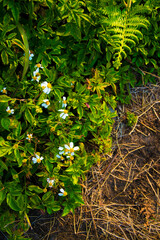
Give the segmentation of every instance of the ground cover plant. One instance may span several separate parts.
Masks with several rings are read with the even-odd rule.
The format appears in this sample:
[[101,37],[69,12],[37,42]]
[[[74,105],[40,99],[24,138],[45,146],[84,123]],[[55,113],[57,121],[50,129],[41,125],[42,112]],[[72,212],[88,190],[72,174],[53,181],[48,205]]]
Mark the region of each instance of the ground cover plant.
[[[30,226],[30,221],[28,217],[29,210],[38,209],[52,213],[62,209],[63,217],[83,203],[80,180],[85,179],[85,175],[92,165],[101,160],[101,153],[111,155],[112,140],[110,135],[117,112],[115,111],[118,99],[122,102],[129,102],[130,96],[129,91],[132,86],[150,81],[154,82],[159,72],[158,68],[160,51],[159,42],[158,11],[160,6],[158,1],[95,1],[57,0],[25,1],[1,0],[0,31],[1,68],[0,73],[0,129],[1,133],[0,142],[1,171],[0,176],[0,229],[8,234],[8,239],[23,239],[22,235]],[[128,121],[130,125],[135,124],[136,118],[128,112]]]

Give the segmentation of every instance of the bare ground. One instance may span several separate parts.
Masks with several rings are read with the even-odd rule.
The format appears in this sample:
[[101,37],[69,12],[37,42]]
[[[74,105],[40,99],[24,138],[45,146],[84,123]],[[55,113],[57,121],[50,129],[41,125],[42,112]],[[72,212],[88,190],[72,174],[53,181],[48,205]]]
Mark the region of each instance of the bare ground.
[[[148,240],[155,239],[160,239],[160,144],[160,84],[143,87],[135,88],[132,92],[132,98],[131,105],[119,106],[117,110],[118,116],[115,122],[113,134],[113,152],[112,156],[106,156],[102,155],[102,161],[91,169],[87,175],[86,180],[83,184],[83,197],[86,204],[76,210],[75,215],[71,214],[63,218],[57,213],[54,215],[41,214],[35,210],[30,217],[33,229],[25,235],[34,240],[99,240],[114,240],[118,239],[133,240],[139,240],[144,239]],[[127,123],[126,114],[128,111],[138,116],[137,121],[132,127],[128,127]]]

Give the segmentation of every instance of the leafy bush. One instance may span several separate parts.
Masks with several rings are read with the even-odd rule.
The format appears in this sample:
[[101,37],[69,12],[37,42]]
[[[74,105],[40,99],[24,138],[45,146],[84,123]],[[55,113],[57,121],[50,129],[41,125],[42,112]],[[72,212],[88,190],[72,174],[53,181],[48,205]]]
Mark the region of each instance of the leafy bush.
[[[85,174],[94,163],[101,160],[101,153],[110,154],[112,144],[111,133],[116,113],[116,99],[123,100],[130,85],[134,86],[136,81],[134,74],[131,70],[130,59],[133,50],[135,55],[134,47],[138,47],[143,36],[143,28],[149,29],[149,22],[144,14],[151,14],[156,8],[154,3],[148,1],[144,6],[140,5],[141,1],[117,4],[121,1],[93,1],[59,0],[55,1],[49,0],[25,0],[16,2],[12,0],[0,0],[1,13],[0,35],[1,67],[0,90],[0,129],[1,133],[0,142],[1,171],[0,176],[0,229],[8,233],[12,239],[23,239],[22,234],[31,225],[28,216],[29,209],[39,209],[51,213],[63,209],[63,216],[67,214],[83,203],[80,180],[85,180]],[[127,61],[123,60],[127,57]]]

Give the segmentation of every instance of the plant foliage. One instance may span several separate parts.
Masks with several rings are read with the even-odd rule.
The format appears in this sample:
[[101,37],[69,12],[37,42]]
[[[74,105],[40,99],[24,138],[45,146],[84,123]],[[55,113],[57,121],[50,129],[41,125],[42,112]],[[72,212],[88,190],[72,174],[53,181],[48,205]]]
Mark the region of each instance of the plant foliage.
[[[129,89],[137,82],[134,71],[140,71],[139,68],[151,63],[157,70],[158,61],[153,56],[155,52],[159,57],[159,47],[158,42],[159,36],[158,17],[157,12],[159,7],[155,1],[129,1],[125,1],[87,0],[80,1],[74,0],[25,0],[17,2],[13,0],[0,0],[1,13],[0,18],[0,50],[1,54],[0,85],[0,161],[1,165],[0,174],[0,229],[8,234],[8,239],[24,239],[22,235],[31,225],[28,215],[31,208],[46,211],[50,214],[62,209],[62,216],[67,214],[83,203],[81,192],[81,180],[85,180],[85,174],[93,164],[102,159],[101,153],[112,154],[112,141],[111,134],[115,116],[117,100],[127,102],[129,98]],[[139,63],[137,61],[141,53],[143,54]],[[134,62],[138,65],[132,72]],[[148,39],[152,34],[153,42]],[[146,53],[148,46],[151,46],[149,52]],[[154,34],[150,33],[153,25]]]

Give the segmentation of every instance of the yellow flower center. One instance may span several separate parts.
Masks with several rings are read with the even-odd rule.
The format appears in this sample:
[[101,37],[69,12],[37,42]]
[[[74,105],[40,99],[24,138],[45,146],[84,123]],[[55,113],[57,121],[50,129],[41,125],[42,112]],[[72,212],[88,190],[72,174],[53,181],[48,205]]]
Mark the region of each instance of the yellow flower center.
[[38,78],[35,76],[34,75],[33,80],[36,80]]
[[3,93],[6,93],[7,92],[6,89],[3,89]]
[[67,102],[68,101],[64,100],[63,103],[66,104]]
[[38,69],[39,68],[41,67],[41,64],[38,64],[36,65]]
[[8,113],[11,113],[11,110],[7,110]]
[[42,89],[45,89],[45,86],[42,86]]
[[65,157],[61,156],[61,160],[64,160],[64,158]]
[[51,132],[55,131],[55,127],[52,127],[51,130]]
[[64,113],[67,114],[68,112],[68,110],[64,110]]
[[74,160],[74,157],[72,156],[71,155],[70,160]]
[[39,157],[37,160],[37,163],[40,163],[41,161],[41,159]]
[[73,148],[70,148],[70,151],[71,153],[75,151],[74,150]]
[[52,182],[49,182],[49,185],[50,187],[54,185],[53,184]]
[[67,192],[65,190],[63,194],[65,197],[67,194]]
[[46,101],[46,105],[49,105],[51,103],[48,101]]
[[51,88],[52,86],[49,82],[47,85],[48,88]]
[[68,152],[68,149],[65,149],[65,152]]
[[31,139],[32,137],[31,133],[30,135],[29,133],[28,138]]
[[45,189],[44,187],[43,192],[46,193],[47,191],[46,187]]

